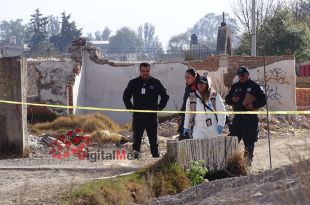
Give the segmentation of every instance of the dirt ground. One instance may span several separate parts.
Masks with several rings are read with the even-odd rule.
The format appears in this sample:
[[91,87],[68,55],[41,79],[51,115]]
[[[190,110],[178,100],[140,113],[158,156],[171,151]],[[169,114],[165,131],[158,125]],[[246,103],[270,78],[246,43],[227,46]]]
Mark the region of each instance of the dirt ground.
[[[250,171],[250,175],[245,177],[237,177],[222,179],[204,183],[173,196],[165,196],[157,199],[152,203],[163,205],[176,205],[183,204],[194,205],[237,204],[268,205],[298,204],[302,205],[306,204],[310,204],[309,188],[310,176],[309,178],[310,164],[310,130],[296,130],[295,136],[285,133],[282,135],[272,136],[271,143],[272,165],[273,169],[269,170],[269,160],[268,139],[260,139],[255,148],[253,165]],[[292,165],[292,162],[299,162],[303,162],[301,166]],[[306,173],[298,172],[299,168]],[[240,143],[240,147],[244,146]]]
[[[104,161],[90,162],[86,160],[79,160],[75,158],[71,158],[63,160],[53,159],[47,154],[35,157],[22,159],[8,159],[0,160],[0,204],[8,205],[13,204],[56,204],[64,192],[68,191],[77,185],[92,180],[103,177],[108,177],[131,172],[139,168],[155,162],[157,159],[150,158],[149,150],[146,144],[144,144],[144,150],[141,159],[132,161],[128,160],[122,161]],[[310,134],[310,130],[296,130],[295,134],[287,134],[279,135],[272,134],[271,142],[272,154],[272,167],[275,168],[292,163],[290,157],[296,151],[299,155],[309,157]],[[260,139],[255,148],[255,157],[250,173],[257,174],[261,173],[265,170],[269,169],[269,156],[267,139]],[[261,188],[268,187],[268,183],[261,186]],[[163,154],[164,152],[165,147],[160,147]]]
[[[39,148],[34,156],[29,158],[9,159],[0,160],[0,204],[6,205],[17,204],[29,205],[36,204],[56,204],[65,192],[69,192],[72,188],[82,183],[92,180],[108,177],[114,177],[119,175],[128,174],[140,168],[157,161],[158,159],[151,158],[147,144],[143,148],[141,160],[98,160],[95,162],[85,159],[80,161],[77,156],[71,156],[65,159],[54,159],[48,152],[49,148],[46,146]],[[103,147],[99,149],[109,153],[111,148]]]
[[[277,135],[271,134],[271,144],[272,168],[275,168],[292,163],[292,157],[294,161],[297,157],[301,157],[306,159],[310,157],[310,130],[296,130],[295,134],[289,134],[285,133],[282,135]],[[269,158],[269,154],[268,139],[260,139],[256,144],[254,154],[254,159],[252,168],[250,172],[260,172],[270,168]],[[241,148],[243,146],[240,144]]]

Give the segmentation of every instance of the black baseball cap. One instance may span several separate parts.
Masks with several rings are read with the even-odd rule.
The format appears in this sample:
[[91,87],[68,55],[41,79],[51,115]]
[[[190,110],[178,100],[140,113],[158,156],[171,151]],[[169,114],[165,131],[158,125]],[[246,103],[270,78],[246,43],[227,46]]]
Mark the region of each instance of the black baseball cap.
[[249,74],[248,68],[244,66],[240,66],[237,72],[237,75]]
[[203,76],[199,76],[197,80],[197,83],[203,83],[208,84],[208,79],[207,78]]

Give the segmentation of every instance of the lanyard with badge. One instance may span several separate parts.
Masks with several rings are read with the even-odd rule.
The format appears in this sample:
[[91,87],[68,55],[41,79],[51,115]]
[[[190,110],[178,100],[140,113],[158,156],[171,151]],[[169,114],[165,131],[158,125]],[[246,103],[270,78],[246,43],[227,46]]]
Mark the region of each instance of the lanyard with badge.
[[141,94],[144,95],[146,94],[146,87],[145,89],[146,84],[144,83],[143,82],[143,86],[141,90]]
[[[205,103],[203,101],[198,95],[196,95],[200,100],[203,105],[205,113],[206,112],[207,112],[206,108],[211,111],[213,112],[213,110]],[[206,119],[206,123],[208,127],[212,125],[212,121],[211,118],[207,118],[209,119]]]

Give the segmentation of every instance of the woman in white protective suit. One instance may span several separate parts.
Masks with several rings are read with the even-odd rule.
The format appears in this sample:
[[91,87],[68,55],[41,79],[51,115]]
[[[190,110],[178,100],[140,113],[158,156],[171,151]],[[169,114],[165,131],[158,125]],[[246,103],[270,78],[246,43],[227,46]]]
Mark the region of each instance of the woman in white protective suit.
[[[185,113],[184,128],[183,132],[184,136],[189,135],[194,139],[213,137],[220,135],[223,131],[226,119],[226,114],[202,113],[195,114],[189,113]],[[209,86],[208,80],[205,76],[200,76],[197,80],[197,90],[190,95],[187,100],[186,105],[186,111],[204,111],[208,112],[215,111],[225,111],[225,106],[222,99],[220,95]]]

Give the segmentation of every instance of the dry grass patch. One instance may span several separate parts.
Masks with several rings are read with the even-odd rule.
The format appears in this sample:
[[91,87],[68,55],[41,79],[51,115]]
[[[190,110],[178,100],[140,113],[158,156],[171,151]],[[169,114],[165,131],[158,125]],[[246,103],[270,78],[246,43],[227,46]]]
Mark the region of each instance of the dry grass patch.
[[80,186],[64,197],[62,203],[65,204],[72,204],[76,205],[83,204],[87,205],[92,204],[106,205],[138,203],[138,204],[152,202],[150,201],[153,197],[157,197],[169,194],[176,194],[186,189],[190,186],[190,182],[186,175],[185,171],[176,163],[170,161],[165,157],[156,163],[127,176],[93,181]]
[[118,132],[120,128],[120,126],[112,120],[106,116],[100,113],[94,113],[94,114],[67,116],[63,116],[59,117],[53,121],[51,122],[32,124],[34,125],[29,125],[29,129],[31,133],[36,134],[41,134],[46,132],[50,132],[59,134],[63,134],[67,132],[65,131],[72,130],[78,128],[80,128],[85,131],[90,133],[99,130],[108,130],[114,132]]
[[122,143],[128,142],[128,139],[119,134],[114,133],[110,134],[107,134],[106,131],[96,131],[92,133],[91,132],[91,137],[93,142],[106,143],[113,143],[124,142]]
[[230,156],[227,169],[228,170],[224,170],[231,176],[245,176],[248,174],[249,168],[248,166],[246,157],[244,157],[244,153],[240,150],[235,150],[231,156]]
[[249,167],[247,163],[247,159],[244,157],[244,153],[240,150],[235,150],[229,158],[228,164],[226,169],[219,171],[214,172],[210,172],[206,175],[206,179],[210,180],[210,181],[219,179],[233,177],[244,176],[248,175],[249,171]]

